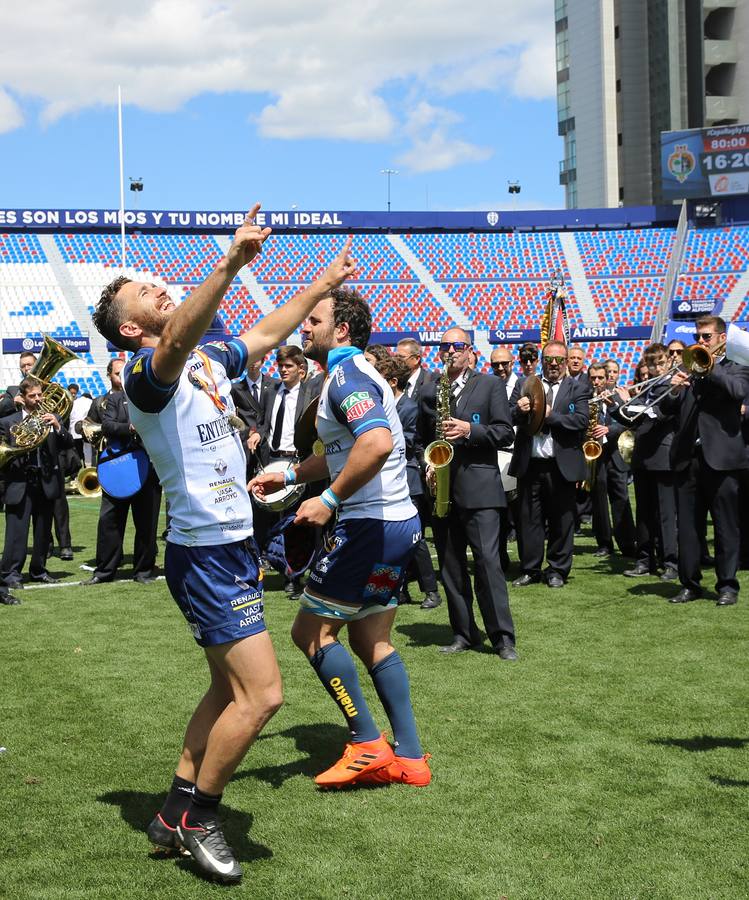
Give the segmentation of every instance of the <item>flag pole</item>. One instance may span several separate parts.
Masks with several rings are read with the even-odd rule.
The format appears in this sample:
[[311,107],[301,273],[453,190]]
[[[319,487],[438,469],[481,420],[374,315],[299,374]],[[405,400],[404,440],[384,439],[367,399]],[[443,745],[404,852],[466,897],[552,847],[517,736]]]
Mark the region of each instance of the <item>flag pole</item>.
[[123,140],[122,113],[122,91],[121,86],[118,86],[118,124],[119,158],[120,198],[121,261],[121,267],[124,271],[126,267],[125,218],[124,171]]

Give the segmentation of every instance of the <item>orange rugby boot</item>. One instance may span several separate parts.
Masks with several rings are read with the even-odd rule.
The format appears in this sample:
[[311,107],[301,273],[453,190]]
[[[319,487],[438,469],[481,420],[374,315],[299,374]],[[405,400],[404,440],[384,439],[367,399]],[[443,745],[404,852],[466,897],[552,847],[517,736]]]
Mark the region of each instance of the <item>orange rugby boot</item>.
[[324,788],[331,788],[342,787],[352,783],[364,773],[370,773],[387,766],[394,760],[394,753],[383,732],[379,738],[373,741],[356,743],[347,743],[342,756],[333,766],[316,776],[314,780],[317,785]]
[[431,755],[427,754],[422,758],[414,759],[396,756],[389,764],[374,771],[367,771],[356,777],[355,784],[407,784],[415,786],[427,786],[431,780],[431,771],[427,762]]

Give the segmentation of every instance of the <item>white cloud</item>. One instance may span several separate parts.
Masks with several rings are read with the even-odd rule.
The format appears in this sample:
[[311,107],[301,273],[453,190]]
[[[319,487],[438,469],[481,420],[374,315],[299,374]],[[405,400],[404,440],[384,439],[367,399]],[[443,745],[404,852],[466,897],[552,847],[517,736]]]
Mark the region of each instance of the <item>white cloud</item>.
[[450,128],[460,123],[461,118],[450,110],[421,101],[410,113],[404,131],[411,138],[412,146],[397,159],[396,163],[417,173],[440,171],[465,163],[483,161],[491,157],[493,152],[491,148],[477,146],[451,135]]
[[258,121],[261,134],[268,137],[281,138],[333,138],[362,141],[377,141],[389,138],[394,126],[394,120],[382,98],[363,91],[353,93],[344,85],[327,85],[311,84],[290,89],[276,103],[263,108]]
[[18,105],[8,93],[0,88],[0,134],[11,131],[21,126],[24,121],[23,113]]
[[[122,84],[125,102],[154,112],[175,111],[190,99],[207,92],[233,92],[271,97],[257,120],[261,134],[278,138],[340,138],[382,142],[396,133],[395,114],[385,98],[392,85],[404,86],[416,96],[450,95],[479,90],[507,91],[530,98],[554,96],[553,7],[549,0],[527,0],[522,4],[499,3],[494,0],[464,0],[457,9],[452,0],[285,0],[269,4],[251,0],[65,0],[40,0],[3,6],[3,51],[0,55],[0,82],[20,100],[40,103],[42,121],[48,123],[84,108],[116,102],[117,85]],[[434,121],[428,134],[417,137],[405,163],[417,169],[417,152],[430,152],[432,169],[486,157],[488,151],[449,135],[450,123]],[[0,93],[0,128],[7,131],[22,124],[21,110],[9,94]],[[246,114],[237,100],[237,121]]]

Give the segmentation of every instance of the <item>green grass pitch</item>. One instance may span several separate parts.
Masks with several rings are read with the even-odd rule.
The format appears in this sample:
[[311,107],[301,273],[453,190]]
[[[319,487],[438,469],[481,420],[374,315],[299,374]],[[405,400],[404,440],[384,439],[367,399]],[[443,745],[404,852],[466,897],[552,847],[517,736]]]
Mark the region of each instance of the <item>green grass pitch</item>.
[[[425,747],[432,755],[433,783],[426,789],[393,786],[320,794],[311,778],[338,756],[346,737],[341,717],[288,636],[295,609],[273,577],[267,580],[266,615],[284,676],[285,704],[247,756],[225,793],[225,830],[246,871],[242,885],[230,889],[201,880],[187,862],[152,856],[144,831],[171,779],[186,720],[206,685],[204,661],[162,580],[145,588],[125,579],[109,586],[25,589],[20,607],[0,607],[0,894],[2,898],[201,898],[227,891],[257,898],[531,898],[746,898],[749,894],[749,737],[747,677],[748,578],[742,573],[744,594],[736,608],[718,608],[709,599],[677,607],[664,600],[677,589],[657,582],[621,578],[621,562],[595,561],[589,535],[578,541],[572,577],[563,591],[537,586],[510,592],[521,660],[512,665],[485,651],[443,657],[436,647],[450,639],[445,605],[429,613],[410,605],[399,610],[394,638],[410,672],[415,709]],[[93,557],[98,502],[75,497],[71,502],[75,563],[49,560],[52,574],[71,581],[88,576],[77,567]],[[386,723],[367,677],[363,685],[384,728]]]

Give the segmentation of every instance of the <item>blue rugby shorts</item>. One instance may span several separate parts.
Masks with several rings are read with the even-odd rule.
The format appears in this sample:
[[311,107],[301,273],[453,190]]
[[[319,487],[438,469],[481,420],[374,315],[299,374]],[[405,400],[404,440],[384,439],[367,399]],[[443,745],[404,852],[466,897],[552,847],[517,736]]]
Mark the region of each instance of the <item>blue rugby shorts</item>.
[[372,519],[347,519],[337,522],[332,532],[315,556],[302,600],[302,607],[308,612],[328,618],[350,621],[395,605],[410,562],[422,535],[419,515],[403,521],[387,521]]
[[203,647],[231,642],[265,631],[262,576],[258,563],[258,553],[254,540],[249,538],[238,542],[214,546],[185,546],[167,542],[165,557],[165,573],[169,590],[184,616],[197,643]]

